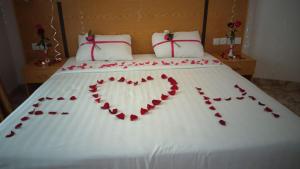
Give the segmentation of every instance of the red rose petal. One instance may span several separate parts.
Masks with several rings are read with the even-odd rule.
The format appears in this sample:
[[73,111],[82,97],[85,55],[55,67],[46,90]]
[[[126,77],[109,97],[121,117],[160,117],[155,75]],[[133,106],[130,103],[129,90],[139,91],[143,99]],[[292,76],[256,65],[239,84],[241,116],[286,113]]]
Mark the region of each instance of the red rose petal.
[[221,101],[221,98],[215,98],[212,100],[217,101]]
[[41,98],[40,98],[37,100],[41,102],[45,100],[45,98],[43,97]]
[[133,114],[131,116],[130,114],[130,119],[131,121],[135,121],[138,120],[138,116],[137,116]]
[[155,79],[151,76],[147,76],[147,80],[153,80]]
[[21,121],[25,121],[29,120],[29,117],[25,116],[21,118]]
[[231,97],[225,99],[226,101],[230,101],[231,99]]
[[97,80],[98,85],[99,84],[103,84],[104,82],[104,80]]
[[34,107],[39,107],[39,103],[37,103],[35,104],[31,105]]
[[46,97],[47,100],[52,100],[54,99],[50,97]]
[[223,116],[218,112],[214,114],[216,115],[214,116],[221,118]]
[[120,82],[124,82],[126,80],[124,79],[126,78],[122,77],[117,81]]
[[143,78],[142,77],[141,82],[145,82],[147,81]]
[[116,114],[118,111],[118,109],[111,109],[113,110],[109,109],[109,112],[112,114]]
[[204,95],[204,92],[199,92],[201,91],[197,92],[201,95]]
[[70,99],[71,100],[73,101],[77,99],[76,96],[71,96]]
[[178,90],[178,86],[176,85],[174,85],[169,89],[174,90]]
[[98,87],[97,86],[96,84],[94,85],[90,85],[89,87],[90,89],[94,89]]
[[147,104],[147,109],[150,110],[156,107],[153,105]]
[[152,104],[155,105],[155,106],[160,104],[161,102],[161,100],[152,100]]
[[166,95],[162,94],[161,96],[161,100],[167,100],[168,99],[168,95]]
[[166,74],[162,74],[161,77],[163,79],[167,79],[168,78]]
[[100,95],[96,93],[96,94],[91,95],[95,98],[98,98],[99,96]]
[[237,84],[233,86],[236,88],[240,88]]
[[224,126],[226,126],[226,122],[223,120],[219,120],[219,123]]
[[205,103],[209,105],[212,103],[208,100],[206,100]]
[[246,91],[243,89],[239,88],[239,90],[242,94],[243,93]]
[[52,111],[47,113],[50,115],[56,115],[58,113],[56,112]]
[[257,103],[261,106],[265,106],[265,104],[261,102],[259,102]]
[[70,113],[66,112],[64,112],[60,114],[64,115],[68,115]]
[[264,110],[267,112],[273,112],[273,110],[271,108],[267,107],[266,106]]
[[121,113],[115,116],[118,118],[124,120],[125,118],[125,114]]
[[174,90],[168,92],[169,95],[174,96],[176,93],[176,91]]
[[210,106],[209,109],[211,110],[215,110],[217,109],[213,106]]
[[200,91],[203,89],[201,88],[196,87],[197,90]]
[[43,111],[35,111],[34,114],[37,115],[42,115],[43,113]]
[[97,91],[96,87],[95,89],[90,89],[89,91],[92,93],[97,92]]
[[241,100],[245,99],[243,98],[245,97],[236,97],[236,99]]
[[248,93],[246,92],[242,93],[242,95],[244,96]]
[[95,99],[96,104],[97,103],[100,103],[101,99],[99,98]]
[[15,135],[15,133],[16,132],[12,131],[4,137],[8,138],[11,137]]
[[22,124],[23,123],[18,123],[15,127],[15,129],[17,129],[21,128]]
[[130,80],[126,82],[128,83],[126,84],[130,84],[134,83]]
[[108,102],[104,103],[104,104],[101,108],[105,110],[105,109],[109,109],[110,107],[109,103]]
[[168,80],[170,84],[175,85],[177,84],[177,81],[171,77],[169,77]]
[[114,81],[116,79],[114,77],[110,77],[109,79],[110,81]]
[[257,99],[253,96],[247,96],[254,101]]
[[272,114],[275,118],[279,118],[281,116],[279,114],[273,113]]
[[149,110],[142,108],[141,108],[140,111],[141,115],[143,115],[149,112],[147,111]]
[[59,97],[59,98],[56,99],[58,100],[64,100],[64,98],[63,97]]
[[204,101],[205,100],[209,100],[210,98],[206,96],[203,96]]

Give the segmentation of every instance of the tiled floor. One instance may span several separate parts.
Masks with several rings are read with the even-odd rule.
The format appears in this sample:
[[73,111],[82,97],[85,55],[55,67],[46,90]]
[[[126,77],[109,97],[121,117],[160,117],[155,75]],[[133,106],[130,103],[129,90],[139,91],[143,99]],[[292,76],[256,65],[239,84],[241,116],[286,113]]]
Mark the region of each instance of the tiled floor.
[[253,80],[253,81],[257,86],[263,90],[268,94],[277,100],[288,108],[295,113],[300,116],[300,83],[283,81],[272,80],[260,79],[256,79],[258,78],[254,79]]
[[[260,79],[253,79],[253,83],[254,83],[260,88],[280,102],[294,112],[300,116],[300,83],[291,82],[279,81]],[[25,87],[21,86],[15,90],[11,95],[10,93],[10,98],[12,102],[13,107],[15,108],[21,104],[27,97],[27,93]],[[29,86],[29,92],[31,93],[39,86],[37,85],[33,85]]]

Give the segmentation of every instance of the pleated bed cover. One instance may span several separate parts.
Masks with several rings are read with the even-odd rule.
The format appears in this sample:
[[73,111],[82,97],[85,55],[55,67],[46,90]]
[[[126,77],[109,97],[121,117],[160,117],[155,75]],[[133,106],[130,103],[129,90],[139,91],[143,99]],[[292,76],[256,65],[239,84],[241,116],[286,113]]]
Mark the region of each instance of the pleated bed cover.
[[[0,168],[28,168],[33,169],[66,168],[137,169],[237,169],[300,168],[300,119],[292,112],[244,78],[208,54],[204,58],[194,59],[177,58],[157,59],[152,55],[138,55],[133,61],[77,63],[74,58],[69,59],[66,64],[32,94],[29,98],[0,124]],[[147,109],[147,104],[153,105],[154,99],[162,101],[142,116],[140,112],[141,108]],[[172,84],[168,81],[170,77],[177,82],[178,89],[175,95],[169,94]],[[101,108],[105,102],[109,102],[111,108],[118,108],[117,114],[106,109]],[[124,120],[120,119],[116,115],[122,113],[126,116]],[[162,94],[169,97],[164,100],[160,99]],[[97,98],[102,99],[97,104]],[[129,118],[133,114],[133,121]],[[168,78],[163,80],[162,75]]]

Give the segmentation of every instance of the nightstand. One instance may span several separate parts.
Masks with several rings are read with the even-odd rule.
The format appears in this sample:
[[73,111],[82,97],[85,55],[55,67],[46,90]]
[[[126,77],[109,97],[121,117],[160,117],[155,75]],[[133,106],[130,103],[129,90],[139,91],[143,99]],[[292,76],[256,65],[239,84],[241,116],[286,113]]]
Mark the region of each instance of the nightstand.
[[28,84],[40,84],[44,82],[52,76],[58,69],[62,67],[65,62],[65,60],[63,60],[60,62],[47,66],[39,66],[35,64],[36,60],[35,60],[26,64],[23,69],[23,81],[25,84],[26,90],[28,95],[29,95]]
[[255,71],[256,61],[256,60],[244,54],[242,54],[242,59],[226,59],[222,58],[218,55],[213,55],[216,57],[223,63],[227,65],[232,68],[232,69],[248,79],[251,80],[252,77]]

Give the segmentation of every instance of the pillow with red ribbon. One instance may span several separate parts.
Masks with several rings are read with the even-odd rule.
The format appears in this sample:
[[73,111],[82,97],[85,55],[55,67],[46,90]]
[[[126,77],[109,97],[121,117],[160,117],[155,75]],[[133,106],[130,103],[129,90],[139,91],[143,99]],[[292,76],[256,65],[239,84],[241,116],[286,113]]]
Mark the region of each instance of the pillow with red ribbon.
[[131,38],[130,35],[94,35],[89,32],[89,34],[81,35],[80,34],[78,38],[79,45],[76,56],[76,60],[81,61],[87,61],[108,60],[132,60]]
[[204,55],[203,47],[201,42],[199,33],[198,31],[184,32],[177,32],[171,33],[165,29],[164,33],[154,33],[152,36],[152,45],[156,56],[160,58],[173,57],[188,57],[192,58],[197,57],[203,57]]

